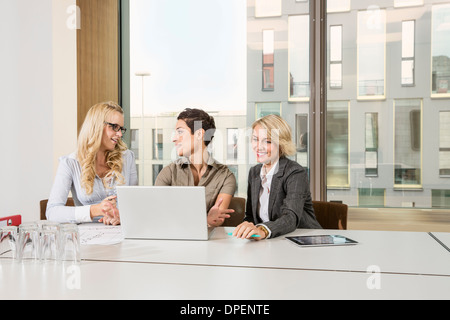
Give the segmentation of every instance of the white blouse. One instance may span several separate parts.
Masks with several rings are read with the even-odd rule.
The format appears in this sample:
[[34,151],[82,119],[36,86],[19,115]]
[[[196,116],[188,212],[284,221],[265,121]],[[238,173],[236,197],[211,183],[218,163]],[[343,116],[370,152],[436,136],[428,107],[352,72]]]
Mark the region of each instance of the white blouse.
[[[80,223],[91,222],[90,211],[91,205],[95,205],[100,203],[109,196],[109,189],[105,188],[102,180],[96,175],[92,194],[87,195],[84,189],[81,185],[81,167],[76,157],[76,153],[71,154],[60,158],[60,162],[47,206],[46,216],[48,220],[64,223]],[[125,180],[125,185],[133,186],[138,184],[138,180],[134,153],[130,150],[126,150],[123,155],[123,167],[122,174]],[[76,207],[65,207],[70,190]]]

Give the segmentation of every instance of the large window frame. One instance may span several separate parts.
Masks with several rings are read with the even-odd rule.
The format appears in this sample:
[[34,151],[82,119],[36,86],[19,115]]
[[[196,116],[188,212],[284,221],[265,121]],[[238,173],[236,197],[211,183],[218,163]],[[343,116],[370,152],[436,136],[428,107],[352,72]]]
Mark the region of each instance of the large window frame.
[[[327,77],[330,64],[343,64],[343,60],[347,63],[342,68],[342,87],[335,86],[335,91],[339,92],[347,90],[347,83],[354,81],[358,82],[359,72],[356,70],[355,79],[350,78],[345,70],[352,63],[351,59],[345,60],[348,49],[343,44],[341,60],[327,61],[328,51],[328,35],[331,29],[327,24],[328,13],[326,6],[327,2],[317,1],[294,1],[310,7],[309,18],[309,97],[290,97],[290,86],[285,90],[286,79],[278,78],[274,88],[260,90],[264,94],[278,94],[280,90],[289,96],[288,102],[280,103],[280,114],[287,113],[289,107],[299,103],[309,104],[308,125],[309,134],[308,149],[308,162],[312,195],[314,200],[327,200],[327,153],[326,149],[327,123],[328,86]],[[411,6],[418,12],[421,6],[425,6],[424,1],[410,0],[412,1],[393,1],[393,7],[381,9],[385,24],[384,28],[383,63],[383,90],[381,94],[371,96],[361,95],[356,89],[350,99],[351,103],[360,101],[375,102],[378,106],[383,104],[388,111],[383,111],[378,114],[378,121],[380,125],[380,144],[392,143],[392,150],[395,142],[381,139],[382,126],[386,124],[385,117],[389,113],[389,122],[392,126],[391,117],[395,117],[395,107],[394,100],[410,98],[406,91],[412,89],[408,86],[420,86],[421,77],[417,76],[411,83],[402,83],[401,78],[394,79],[386,74],[393,65],[388,65],[391,57],[387,58],[387,39],[392,37],[393,30],[390,21],[391,10],[406,10]],[[374,178],[385,170],[394,171],[391,157],[386,163],[386,155],[379,150],[363,143],[360,156],[361,160],[362,175]],[[130,58],[126,38],[122,37],[121,57],[122,65],[122,105],[129,110],[129,93],[126,89],[129,83],[127,66]],[[420,45],[419,32],[423,32],[423,26],[419,20],[415,21],[417,16],[405,17],[399,24],[396,22],[397,36],[401,45],[401,31],[398,27],[402,21],[414,21],[414,49]],[[419,49],[412,55],[402,55],[401,49],[397,59],[400,63],[413,60],[414,65],[414,71],[421,75],[417,61],[423,61],[423,52]],[[420,93],[416,98],[435,101],[450,97],[448,93],[433,94],[432,88],[427,88],[427,94]],[[275,55],[278,59],[276,68],[282,68],[281,61],[283,56],[277,48],[282,43],[286,44],[288,61],[292,58],[289,52],[289,34],[275,46]],[[251,117],[257,118],[261,113],[257,110],[259,105],[271,101],[277,104],[280,100],[276,98],[272,100],[271,99],[252,100]],[[406,186],[393,183],[386,188],[399,190],[423,188],[424,178],[420,177],[421,184]],[[388,92],[396,84],[404,90],[402,95],[398,97],[389,97]],[[277,8],[277,12],[266,16],[260,16],[257,18],[268,20],[287,15],[283,8],[280,13]],[[129,0],[120,0],[123,15],[127,14]],[[350,8],[346,6],[333,8],[335,13],[349,12]],[[126,33],[129,28],[129,21],[122,20],[122,33]],[[379,109],[367,108],[360,114],[372,114],[377,113]],[[349,35],[344,21],[340,34],[344,38]],[[425,119],[424,114],[426,108],[421,106],[421,127]],[[278,26],[274,27],[275,38],[280,39]],[[359,49],[356,47],[351,49],[357,51],[354,59],[360,60]],[[297,12],[289,15],[300,16],[305,14]],[[367,8],[360,7],[358,12],[367,11]],[[298,110],[297,114],[305,116],[305,112]],[[422,154],[427,152],[421,142]],[[287,83],[290,83],[289,74],[286,74]],[[339,22],[333,22],[333,26],[340,26]],[[296,134],[297,143],[302,139]],[[365,138],[351,140],[356,142]],[[424,163],[420,174],[423,175]],[[385,203],[389,206],[389,201],[385,199]],[[438,108],[444,112],[448,109]],[[385,150],[387,145],[382,145]],[[447,178],[444,174],[441,178]],[[344,98],[339,100],[348,100]]]

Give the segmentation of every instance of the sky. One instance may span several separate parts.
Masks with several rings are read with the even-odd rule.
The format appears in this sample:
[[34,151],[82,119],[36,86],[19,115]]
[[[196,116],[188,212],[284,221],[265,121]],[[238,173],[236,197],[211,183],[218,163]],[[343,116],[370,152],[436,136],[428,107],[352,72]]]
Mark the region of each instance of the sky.
[[[238,0],[130,0],[131,92],[131,116],[142,115],[142,91],[144,91],[144,115],[166,112],[179,112],[187,107],[195,107],[210,111],[246,111],[247,70],[246,37],[247,32],[246,1]],[[135,75],[140,72],[149,72],[150,76],[144,78],[144,90],[142,90],[142,77]]]

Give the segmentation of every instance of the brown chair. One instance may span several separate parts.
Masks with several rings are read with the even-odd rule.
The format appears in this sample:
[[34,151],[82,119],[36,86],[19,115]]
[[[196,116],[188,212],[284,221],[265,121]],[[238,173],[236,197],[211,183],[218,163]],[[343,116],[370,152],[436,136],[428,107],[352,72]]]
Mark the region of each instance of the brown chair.
[[246,203],[246,199],[244,198],[237,197],[233,197],[230,202],[229,209],[231,209],[235,210],[235,212],[231,214],[230,213],[231,217],[225,220],[223,225],[221,226],[228,227],[235,227],[242,223],[245,217]]
[[[40,201],[40,219],[43,220],[47,220],[46,216],[46,212],[48,200],[49,199],[45,199]],[[74,198],[68,198],[66,205],[67,206],[75,206],[73,199]]]
[[322,228],[327,229],[343,230],[347,230],[347,224],[348,206],[344,204],[338,203],[318,201],[313,201],[313,206],[315,213],[317,219]]

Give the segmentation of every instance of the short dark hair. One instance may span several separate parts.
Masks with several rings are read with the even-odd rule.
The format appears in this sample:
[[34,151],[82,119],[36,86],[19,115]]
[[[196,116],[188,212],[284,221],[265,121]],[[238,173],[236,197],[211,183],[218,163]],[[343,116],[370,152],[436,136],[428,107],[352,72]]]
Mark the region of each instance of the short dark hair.
[[181,112],[176,120],[181,120],[185,121],[187,125],[190,129],[192,134],[194,134],[195,130],[200,128],[198,126],[196,129],[195,124],[197,122],[201,122],[202,129],[205,131],[204,142],[207,147],[212,140],[214,136],[216,129],[214,118],[204,111],[199,109],[194,109],[188,108]]

